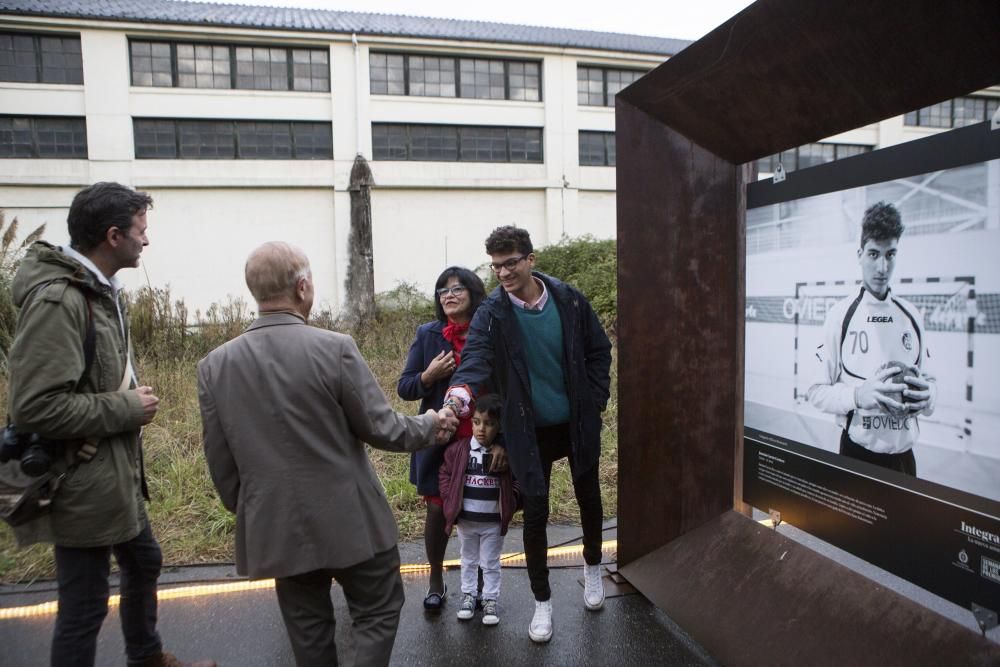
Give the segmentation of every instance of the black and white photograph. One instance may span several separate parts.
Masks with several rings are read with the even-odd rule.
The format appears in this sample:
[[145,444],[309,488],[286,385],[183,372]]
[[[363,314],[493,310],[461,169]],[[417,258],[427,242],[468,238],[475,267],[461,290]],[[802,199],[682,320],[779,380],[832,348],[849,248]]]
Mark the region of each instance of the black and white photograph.
[[1000,608],[1000,261],[1000,145],[984,124],[898,147],[861,155],[791,175],[788,183],[761,181],[748,187],[746,251],[745,371],[743,497],[747,503],[963,607]]
[[988,499],[1000,501],[1000,264],[1000,160],[992,160],[750,209],[747,214],[746,386],[745,423],[749,427]]

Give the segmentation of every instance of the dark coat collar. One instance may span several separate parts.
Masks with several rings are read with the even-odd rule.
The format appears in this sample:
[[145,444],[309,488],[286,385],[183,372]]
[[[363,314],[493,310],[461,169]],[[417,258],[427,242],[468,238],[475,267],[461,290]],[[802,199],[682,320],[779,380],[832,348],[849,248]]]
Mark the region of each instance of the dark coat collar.
[[[498,318],[503,319],[508,313],[512,313],[513,305],[509,296],[502,286],[497,286],[487,297],[482,304],[489,307],[490,311]],[[533,271],[531,275],[543,281],[549,293],[550,298],[554,298],[556,302],[566,301],[568,287],[558,279],[538,271]]]

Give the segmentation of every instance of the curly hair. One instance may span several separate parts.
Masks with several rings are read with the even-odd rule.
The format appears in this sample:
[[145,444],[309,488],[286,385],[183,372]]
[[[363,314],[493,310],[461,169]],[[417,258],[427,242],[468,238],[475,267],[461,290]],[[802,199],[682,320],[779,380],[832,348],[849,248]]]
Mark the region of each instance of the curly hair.
[[485,289],[482,279],[472,271],[464,267],[452,266],[445,269],[438,278],[435,285],[434,305],[437,319],[442,322],[447,322],[447,318],[440,300],[436,295],[436,290],[442,288],[453,277],[457,278],[459,283],[468,289],[470,297],[470,318],[486,296]]
[[485,244],[487,254],[491,255],[515,252],[525,255],[532,253],[533,248],[530,236],[527,230],[509,225],[496,228],[487,238]]
[[892,204],[881,201],[867,208],[863,217],[860,245],[863,249],[868,240],[874,240],[880,242],[900,238],[905,230],[904,226],[901,221],[901,216],[897,208]]

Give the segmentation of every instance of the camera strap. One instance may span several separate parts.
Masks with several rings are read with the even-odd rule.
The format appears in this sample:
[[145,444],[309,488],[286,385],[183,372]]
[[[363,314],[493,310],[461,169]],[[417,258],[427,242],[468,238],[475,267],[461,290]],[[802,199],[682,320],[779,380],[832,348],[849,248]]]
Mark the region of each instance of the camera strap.
[[123,371],[123,376],[118,391],[126,391],[130,388],[132,380],[134,376],[134,372],[132,364],[132,356],[133,352],[130,331],[127,337],[126,360],[125,367]]

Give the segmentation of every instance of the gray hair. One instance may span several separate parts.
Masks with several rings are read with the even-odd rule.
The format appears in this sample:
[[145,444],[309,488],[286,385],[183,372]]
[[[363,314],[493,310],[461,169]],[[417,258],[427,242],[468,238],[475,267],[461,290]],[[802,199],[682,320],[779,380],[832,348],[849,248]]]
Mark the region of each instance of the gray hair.
[[264,244],[252,251],[246,262],[245,269],[245,282],[257,303],[290,297],[294,294],[296,285],[300,279],[310,277],[311,273],[308,258],[302,250],[285,242],[273,241]]

